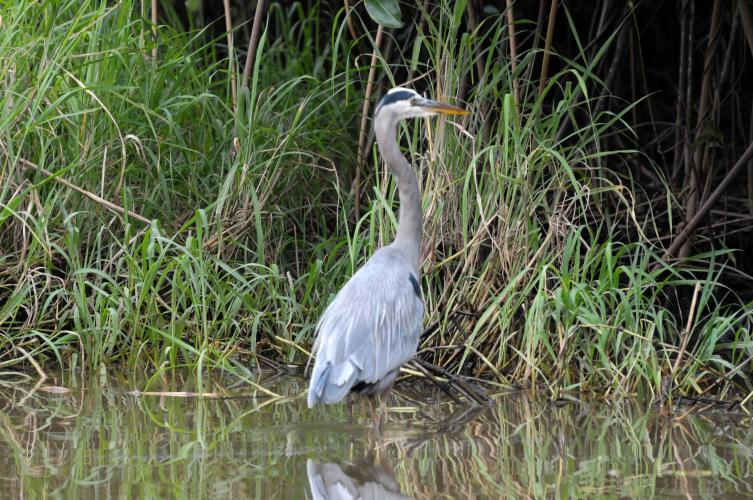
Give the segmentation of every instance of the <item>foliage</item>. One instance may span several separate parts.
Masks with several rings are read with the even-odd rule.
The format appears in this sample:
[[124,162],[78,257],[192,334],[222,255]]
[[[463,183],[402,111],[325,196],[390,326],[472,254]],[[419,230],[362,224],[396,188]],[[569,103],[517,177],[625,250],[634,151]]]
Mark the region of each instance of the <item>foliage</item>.
[[[222,367],[241,375],[258,363],[305,363],[318,315],[358,265],[394,235],[397,194],[389,178],[375,172],[367,176],[363,211],[356,221],[352,188],[368,58],[356,57],[363,43],[373,49],[369,22],[354,14],[362,37],[351,40],[342,10],[328,16],[328,5],[272,4],[248,88],[241,88],[234,108],[224,35],[179,29],[171,11],[155,39],[144,3],[55,0],[40,6],[5,1],[0,36],[0,74],[5,75],[0,105],[0,325],[0,365],[5,367],[92,368],[115,361],[133,370]],[[472,113],[466,120],[411,123],[400,134],[423,185],[426,223],[423,275],[427,330],[419,356],[464,374],[545,388],[551,396],[570,391],[603,391],[612,396],[661,397],[671,390],[696,394],[712,387],[723,395],[753,389],[745,375],[750,363],[752,311],[719,279],[732,254],[716,249],[679,264],[665,264],[658,244],[645,236],[656,220],[638,215],[635,199],[644,192],[617,168],[635,148],[604,148],[606,137],[635,138],[627,117],[637,103],[598,110],[594,91],[604,87],[594,71],[614,41],[612,37],[591,55],[559,60],[563,68],[550,76],[540,94],[533,74],[542,50],[534,48],[509,61],[505,13],[490,14],[473,30],[465,30],[463,4],[446,3],[425,12],[419,5],[411,45],[392,43],[399,66],[378,57],[385,86],[406,81],[436,97],[462,96]],[[131,211],[122,216],[103,207],[104,199]],[[378,165],[376,146],[370,147],[368,165]],[[663,198],[672,203],[671,189],[664,185]],[[88,198],[59,179],[90,193]]]

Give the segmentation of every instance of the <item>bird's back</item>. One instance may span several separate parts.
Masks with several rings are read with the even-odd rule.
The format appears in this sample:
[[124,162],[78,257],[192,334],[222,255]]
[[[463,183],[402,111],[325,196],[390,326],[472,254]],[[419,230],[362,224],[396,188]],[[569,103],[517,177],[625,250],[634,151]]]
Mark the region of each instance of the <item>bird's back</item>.
[[415,354],[421,332],[423,316],[423,307],[417,273],[398,248],[388,246],[378,250],[366,264],[354,274],[327,308],[318,325],[315,349],[316,357],[309,388],[308,399],[309,408],[317,403],[333,403],[339,401],[357,384],[374,385],[380,389],[379,382],[386,379],[389,385],[397,370]]

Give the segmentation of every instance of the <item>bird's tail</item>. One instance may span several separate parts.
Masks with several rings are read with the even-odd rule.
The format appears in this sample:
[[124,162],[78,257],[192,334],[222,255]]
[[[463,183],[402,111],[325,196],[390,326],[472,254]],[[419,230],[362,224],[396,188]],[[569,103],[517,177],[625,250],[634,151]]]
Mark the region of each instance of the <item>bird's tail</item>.
[[315,363],[311,377],[309,386],[307,402],[309,408],[312,408],[316,404],[320,402],[323,394],[324,388],[327,382],[329,371],[330,371],[331,363],[327,362],[322,370],[320,369],[319,364]]
[[314,369],[311,377],[307,399],[308,407],[312,408],[315,404],[320,403],[330,404],[338,402],[344,398],[350,390],[355,382],[360,371],[349,359],[341,363],[333,364],[329,361],[325,362],[323,367],[320,368],[319,363],[315,363]]

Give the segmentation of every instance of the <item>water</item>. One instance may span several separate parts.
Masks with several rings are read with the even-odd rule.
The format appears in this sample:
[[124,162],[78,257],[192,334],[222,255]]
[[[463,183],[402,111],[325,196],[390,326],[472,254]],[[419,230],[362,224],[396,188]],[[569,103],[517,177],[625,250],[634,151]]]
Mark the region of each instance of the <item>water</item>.
[[[268,382],[281,398],[254,397],[248,385],[225,386],[216,381],[204,381],[204,389],[238,397],[208,398],[129,394],[133,387],[115,378],[97,378],[62,393],[48,385],[32,389],[32,384],[2,382],[0,420],[0,490],[3,498],[71,497],[76,498],[318,498],[311,492],[356,493],[364,498],[637,497],[665,496],[694,498],[753,497],[753,431],[750,417],[740,413],[676,411],[670,418],[639,404],[568,403],[554,404],[530,400],[523,392],[496,396],[493,405],[479,409],[430,402],[434,395],[405,388],[392,400],[393,410],[379,437],[373,433],[360,402],[308,410],[304,404],[305,379],[289,378]],[[177,379],[167,383],[182,390],[196,385]]]

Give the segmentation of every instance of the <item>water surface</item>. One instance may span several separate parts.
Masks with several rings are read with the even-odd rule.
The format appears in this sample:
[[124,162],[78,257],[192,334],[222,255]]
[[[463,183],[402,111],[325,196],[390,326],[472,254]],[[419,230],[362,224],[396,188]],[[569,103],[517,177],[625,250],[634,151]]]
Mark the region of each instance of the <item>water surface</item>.
[[[355,397],[352,403],[306,409],[305,380],[294,378],[271,380],[269,386],[283,397],[267,398],[242,383],[231,385],[205,380],[202,390],[229,397],[183,397],[179,394],[134,395],[129,384],[111,376],[59,383],[71,391],[60,393],[49,380],[32,391],[33,383],[4,383],[0,389],[0,490],[5,498],[70,497],[235,498],[339,498],[335,494],[365,498],[636,497],[666,496],[696,498],[753,497],[753,432],[750,418],[742,413],[677,410],[673,416],[662,416],[655,408],[634,403],[555,403],[533,400],[520,391],[496,396],[490,407],[476,408],[436,401],[435,394],[404,387],[390,400],[393,407],[379,436],[371,428],[368,410]],[[197,390],[195,385],[178,379],[166,382],[172,390]]]

